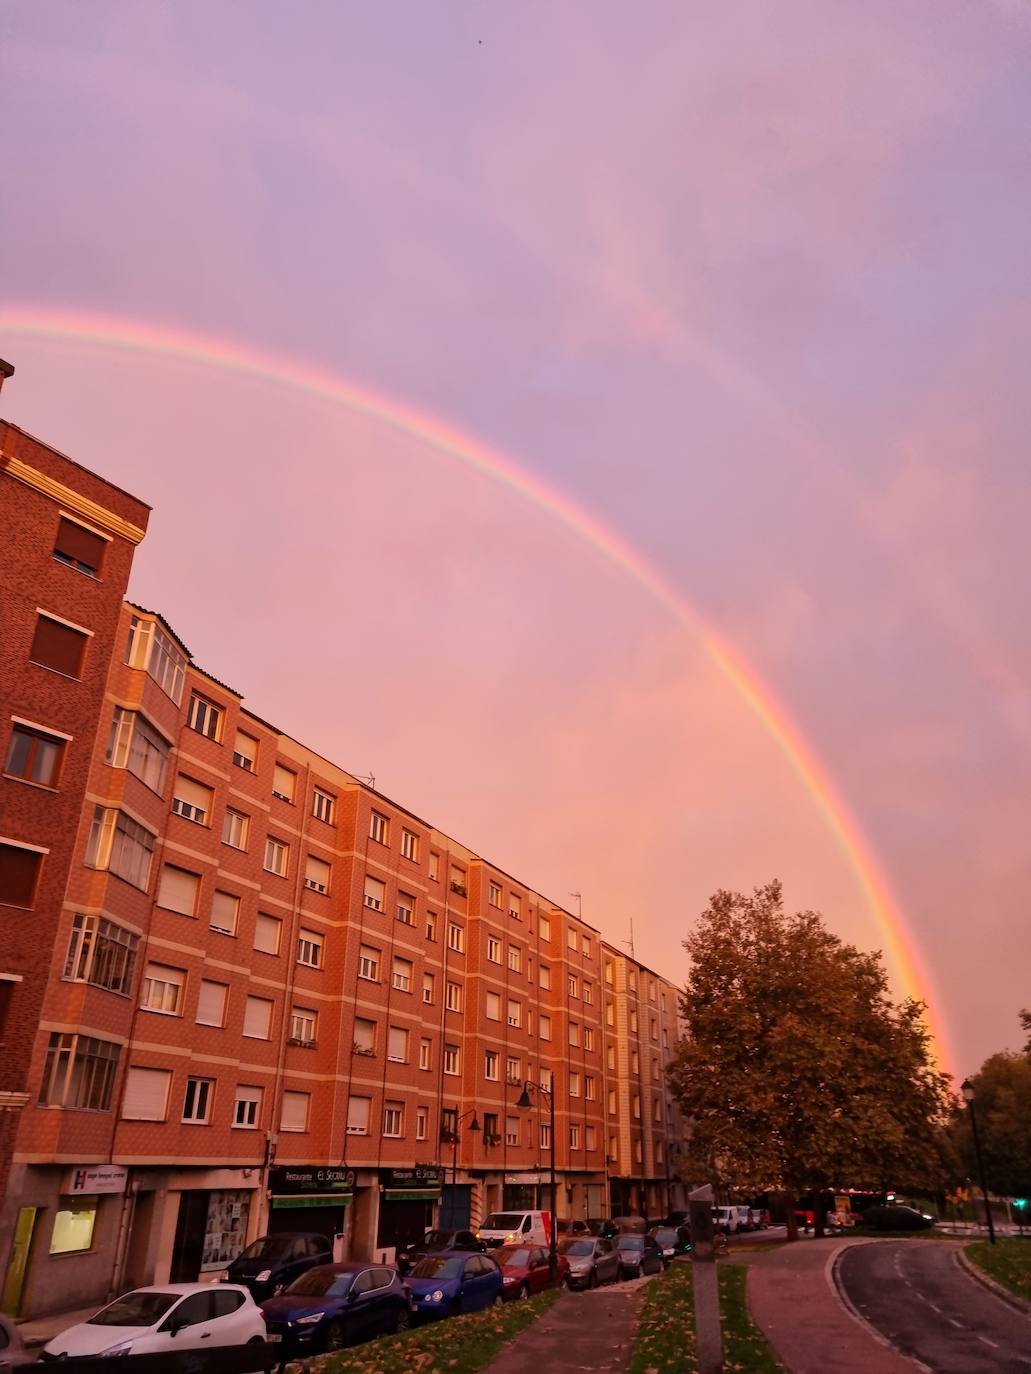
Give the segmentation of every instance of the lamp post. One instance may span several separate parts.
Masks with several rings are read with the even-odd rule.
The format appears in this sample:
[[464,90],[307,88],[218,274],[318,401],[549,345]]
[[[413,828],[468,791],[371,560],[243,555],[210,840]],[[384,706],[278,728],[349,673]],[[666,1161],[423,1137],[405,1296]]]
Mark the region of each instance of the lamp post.
[[531,1092],[535,1092],[547,1101],[549,1109],[550,1179],[551,1220],[549,1231],[549,1273],[552,1286],[557,1283],[558,1268],[557,1259],[557,1216],[556,1167],[555,1105],[553,1090],[544,1088],[541,1084],[526,1080],[516,1105],[519,1110],[529,1109],[532,1105]]
[[981,1149],[974,1108],[975,1092],[974,1086],[968,1077],[961,1086],[961,1093],[967,1105],[971,1126],[976,1162],[984,1203],[990,1243],[994,1245],[996,1241],[993,1220],[987,1192]]
[[442,1140],[450,1140],[452,1147],[452,1157],[451,1180],[452,1192],[449,1213],[449,1222],[454,1226],[455,1214],[458,1144],[460,1138],[459,1125],[468,1118],[472,1118],[468,1128],[470,1132],[479,1132],[481,1128],[476,1113],[475,1107],[455,1116],[453,1131],[442,1130]]

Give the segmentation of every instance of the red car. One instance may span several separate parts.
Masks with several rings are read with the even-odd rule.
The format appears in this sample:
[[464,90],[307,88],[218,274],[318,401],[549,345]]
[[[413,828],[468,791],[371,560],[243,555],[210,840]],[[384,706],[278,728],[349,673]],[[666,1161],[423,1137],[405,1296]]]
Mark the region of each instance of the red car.
[[[503,1282],[502,1294],[506,1300],[525,1298],[550,1286],[549,1250],[543,1247],[514,1244],[496,1249],[491,1255],[502,1268]],[[557,1283],[564,1286],[568,1281],[569,1265],[565,1257],[557,1255]]]

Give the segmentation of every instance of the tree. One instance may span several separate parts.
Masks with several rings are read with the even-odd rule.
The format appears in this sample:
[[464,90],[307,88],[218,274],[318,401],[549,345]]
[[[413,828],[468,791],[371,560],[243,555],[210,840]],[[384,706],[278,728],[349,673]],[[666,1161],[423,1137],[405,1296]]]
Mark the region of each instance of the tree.
[[1023,1030],[1027,1033],[1028,1037],[1024,1047],[1023,1054],[1031,1059],[1031,1010],[1024,1009],[1020,1011],[1019,1016]]
[[[1031,1195],[1031,1051],[1020,1053],[999,1052],[989,1057],[972,1080],[986,1183],[990,1192],[1002,1197]],[[970,1122],[966,1110],[957,1108],[950,1133],[965,1177],[977,1178]],[[1019,1015],[1025,1029],[1031,1030],[1031,1015],[1025,1010]]]
[[818,912],[784,913],[781,884],[775,881],[747,896],[720,890],[684,943],[693,961],[681,1006],[687,1029],[668,1072],[671,1089],[694,1124],[688,1166],[720,1186],[752,1193],[779,1187],[789,1195],[789,1234],[794,1235],[794,1199],[806,1191],[831,1187],[937,1189],[944,1182],[943,1131],[952,1102],[948,1077],[935,1066],[921,1002],[892,1002],[880,953],[863,953],[828,931]]

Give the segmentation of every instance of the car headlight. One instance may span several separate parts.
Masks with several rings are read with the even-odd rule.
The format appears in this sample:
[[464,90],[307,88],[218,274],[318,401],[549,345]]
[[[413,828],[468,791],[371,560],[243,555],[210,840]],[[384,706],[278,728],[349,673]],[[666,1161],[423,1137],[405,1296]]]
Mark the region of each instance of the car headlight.
[[271,1269],[266,1269],[255,1275],[255,1282],[267,1282],[271,1277]]
[[296,1319],[295,1325],[312,1325],[323,1319],[325,1313],[321,1311],[314,1314],[309,1315]]
[[445,1296],[443,1290],[437,1289],[432,1292],[429,1296],[429,1301],[439,1303],[443,1301]]
[[102,1351],[101,1355],[105,1357],[110,1356],[124,1356],[130,1354],[132,1347],[132,1340],[121,1342]]

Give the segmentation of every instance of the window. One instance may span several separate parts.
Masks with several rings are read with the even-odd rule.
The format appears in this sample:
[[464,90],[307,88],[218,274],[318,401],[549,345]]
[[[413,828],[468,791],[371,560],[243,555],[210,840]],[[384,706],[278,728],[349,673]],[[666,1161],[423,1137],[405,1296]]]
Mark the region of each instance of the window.
[[521,1059],[516,1056],[508,1056],[506,1062],[506,1079],[509,1084],[522,1082],[522,1066]]
[[567,928],[567,947],[571,950],[575,951],[578,947],[578,935],[576,929],[571,926]]
[[383,1120],[383,1136],[389,1138],[400,1138],[403,1134],[404,1107],[401,1102],[385,1102]]
[[30,650],[30,659],[34,663],[75,679],[81,679],[83,662],[87,640],[92,637],[92,632],[39,610],[33,641]]
[[611,1000],[607,1000],[605,1008],[605,1012],[606,1024],[612,1028],[615,1024],[615,1013],[614,1004]]
[[156,622],[133,616],[131,621],[126,661],[133,668],[145,668],[149,675],[178,707],[181,701],[185,678],[186,659],[176,646],[171,638]]
[[614,972],[612,960],[605,960],[604,967],[604,977],[607,984],[612,985],[614,981]]
[[652,1018],[650,1022],[650,1038],[657,1043],[658,1040],[658,1025],[656,1019]]
[[150,1121],[164,1121],[166,1117],[168,1094],[172,1076],[169,1070],[130,1066],[127,1071],[123,1094],[121,1114],[123,1119]]
[[53,735],[42,729],[16,721],[13,726],[4,772],[8,776],[35,783],[41,786],[56,788],[60,777],[61,766],[68,737]]
[[416,1109],[416,1127],[415,1136],[417,1141],[425,1141],[427,1138],[428,1126],[428,1108],[424,1106],[418,1106]]
[[375,1052],[376,1030],[376,1022],[370,1019],[357,1017],[354,1024],[353,1041],[354,1052],[362,1055],[373,1056]]
[[464,927],[454,923],[449,923],[448,928],[448,947],[455,952],[464,953]]
[[630,1031],[637,1034],[638,1028],[638,1015],[636,1009],[631,1009],[629,1015],[629,1021]]
[[113,1083],[120,1053],[120,1046],[88,1035],[52,1032],[49,1038],[39,1100],[40,1105],[79,1109],[106,1111],[110,1109]]
[[30,909],[33,904],[42,859],[48,850],[23,844],[14,840],[0,839],[0,904]]
[[653,1056],[651,1065],[652,1071],[652,1081],[658,1081],[659,1077],[659,1062],[657,1058]]
[[458,1046],[451,1044],[447,1044],[444,1048],[444,1072],[446,1075],[457,1076],[460,1072],[460,1051]]
[[569,1096],[578,1098],[581,1094],[581,1075],[574,1071],[569,1073]]
[[500,909],[502,906],[503,892],[501,884],[490,880],[488,888],[488,900],[490,905]]
[[419,846],[419,838],[413,831],[406,829],[402,829],[401,846],[401,852],[403,857],[413,862],[418,862]]
[[551,1016],[545,1013],[541,1013],[539,1019],[539,1035],[542,1040],[551,1041],[552,1023]]
[[369,981],[379,981],[379,972],[380,950],[367,945],[360,945],[359,958],[358,976]]
[[663,1119],[662,1104],[660,1099],[656,1098],[653,1105],[653,1121],[658,1124],[661,1124]]
[[507,1008],[507,1024],[512,1027],[519,1027],[522,1023],[522,1004],[518,1001],[514,999],[508,999]]
[[227,806],[224,817],[222,837],[223,843],[241,850],[246,850],[248,837],[249,819],[247,815]]
[[250,995],[246,997],[243,1031],[244,1037],[266,1040],[270,1039],[270,1032],[273,1004],[271,1000]]
[[634,1050],[631,1055],[631,1071],[635,1076],[639,1075],[640,1069],[639,1051]]
[[324,938],[320,933],[302,928],[298,937],[297,963],[309,967],[318,969],[322,967]]
[[573,974],[567,975],[567,990],[570,997],[576,998],[579,994],[579,985],[577,977]]
[[223,934],[234,935],[237,927],[240,903],[240,896],[221,890],[216,890],[213,894],[209,925],[212,930]]
[[201,879],[199,875],[166,863],[161,871],[156,901],[158,906],[190,917],[195,915]]
[[264,865],[265,870],[279,876],[286,876],[288,868],[289,856],[289,847],[287,843],[272,836],[267,836],[266,843]]
[[386,845],[389,841],[389,822],[388,817],[376,811],[372,811],[370,819],[370,838],[374,841]]
[[388,1060],[399,1063],[407,1063],[409,1056],[409,1033],[407,1029],[390,1025],[388,1029]]
[[543,1150],[550,1150],[552,1137],[550,1122],[541,1122],[539,1131],[540,1147]]
[[618,1138],[614,1135],[610,1135],[608,1148],[609,1158],[614,1161],[618,1159]]
[[514,1116],[506,1116],[506,1133],[505,1131],[506,1144],[512,1146],[518,1146],[520,1142],[520,1136],[519,1129],[520,1125],[519,1118]]
[[397,919],[408,925],[414,925],[414,914],[415,898],[411,894],[399,891],[397,900],[396,911]]
[[245,771],[253,773],[256,771],[256,763],[258,748],[258,741],[253,737],[242,731],[237,730],[235,738],[233,754],[233,763]]
[[430,879],[436,881],[439,877],[439,871],[440,857],[438,853],[431,851],[429,856],[428,865],[428,875]]
[[596,1100],[596,1079],[594,1075],[585,1075],[585,1098],[589,1101]]
[[331,865],[323,860],[309,854],[306,859],[304,884],[305,888],[321,894],[328,894],[330,883]]
[[197,692],[193,692],[190,698],[187,721],[189,727],[208,738],[217,741],[221,740],[225,712],[223,707],[209,700]]
[[435,975],[430,972],[424,972],[422,986],[422,999],[425,1004],[432,1004],[435,999]]
[[364,883],[364,904],[374,910],[382,911],[384,906],[385,883],[367,874]]
[[662,1164],[664,1161],[664,1148],[663,1141],[660,1139],[655,1142],[655,1156],[657,1164]]
[[588,1124],[585,1128],[585,1146],[588,1151],[593,1151],[597,1149],[597,1130],[594,1125]]
[[510,894],[509,899],[509,916],[518,920],[522,920],[522,898],[517,894]]
[[210,817],[213,799],[212,789],[183,775],[177,775],[173,789],[172,812],[194,823],[206,826],[210,824]]
[[436,913],[428,911],[426,919],[426,938],[431,941],[436,942],[437,938],[437,930],[438,918]]
[[616,1054],[615,1047],[611,1045],[607,1047],[606,1056],[606,1061],[608,1069],[615,1070],[616,1066]]
[[554,1085],[554,1078],[553,1071],[549,1068],[541,1067],[538,1074],[540,1085],[546,1092],[552,1092]]
[[484,1058],[484,1075],[487,1080],[494,1081],[498,1081],[500,1076],[499,1068],[500,1066],[500,1056],[498,1052],[493,1050],[486,1050]]
[[91,576],[97,575],[102,564],[104,553],[110,541],[108,537],[62,514],[59,521],[58,532],[53,552],[54,558]]
[[549,918],[540,914],[538,921],[538,932],[540,940],[546,942],[550,943],[551,935],[551,926]]
[[585,935],[581,937],[581,949],[582,955],[586,958],[592,958],[592,943],[590,937]]
[[371,1101],[370,1097],[356,1096],[349,1097],[346,1130],[346,1134],[364,1135],[368,1134]]
[[283,924],[281,919],[264,913],[258,913],[255,926],[254,947],[256,951],[274,955],[279,953]]
[[50,1254],[83,1252],[91,1249],[93,1233],[97,1211],[97,1199],[93,1197],[76,1198],[69,1206],[55,1210],[50,1246]]
[[274,766],[272,790],[273,796],[286,802],[292,803],[294,799],[296,783],[296,773],[277,762]]
[[570,1046],[580,1046],[580,1028],[579,1023],[570,1021],[568,1028],[568,1042]]
[[159,796],[163,791],[171,745],[141,713],[115,706],[106,757],[106,761],[113,767],[126,768]]
[[607,1096],[607,1109],[609,1114],[616,1114],[617,1110],[617,1095],[616,1090],[610,1089]]
[[586,1051],[593,1051],[595,1047],[595,1033],[593,1028],[589,1026],[585,1026],[583,1032],[583,1046]]
[[593,1005],[593,991],[592,984],[584,980],[582,987],[582,997],[585,1005]]
[[639,1164],[642,1162],[642,1144],[640,1140],[634,1141],[634,1154],[635,1162]]
[[520,948],[511,944],[508,951],[508,967],[510,971],[520,972],[522,965],[522,952]]
[[445,1002],[447,1010],[454,1012],[461,1012],[462,1008],[462,988],[459,983],[448,981],[446,985],[446,995]]
[[571,1123],[569,1129],[569,1144],[571,1149],[578,1150],[581,1148],[581,1128],[579,1123]]
[[310,1093],[304,1092],[285,1090],[282,1095],[280,1130],[287,1132],[302,1133],[307,1132],[310,1106]]
[[551,986],[551,968],[545,965],[539,965],[539,982],[541,989],[550,990]]
[[106,869],[142,890],[146,890],[149,884],[152,856],[156,837],[153,833],[120,811],[99,806],[95,808],[85,859],[88,866],[100,869]]
[[203,979],[200,984],[196,1019],[198,1024],[219,1027],[223,1027],[225,1023],[225,1012],[228,995],[228,986],[222,983]]
[[263,1089],[259,1086],[238,1085],[234,1099],[233,1126],[240,1128],[257,1128],[260,1123]]
[[306,1047],[315,1045],[317,1041],[317,1034],[318,1012],[312,1009],[294,1006],[291,1011],[290,1028],[290,1040]]
[[641,1099],[639,1095],[635,1095],[633,1099],[633,1114],[634,1118],[639,1120],[641,1117]]
[[465,870],[457,866],[452,866],[450,872],[450,890],[457,895],[464,897],[467,896],[467,887],[466,880],[467,876]]
[[210,1111],[214,1088],[214,1080],[200,1077],[188,1077],[185,1091],[182,1116],[183,1123],[206,1124],[210,1121]]
[[335,808],[336,800],[334,796],[317,786],[313,788],[312,815],[317,819],[332,826],[335,822]]
[[488,936],[487,941],[487,957],[488,961],[498,964],[502,963],[502,944],[501,940],[493,936]]
[[142,984],[140,1005],[141,1009],[173,1015],[180,1015],[180,1006],[186,976],[185,971],[157,963],[147,963]]
[[73,918],[71,935],[63,974],[64,978],[88,983],[125,995],[130,991],[140,936],[105,918],[93,915],[76,914]]
[[419,1066],[420,1070],[430,1070],[432,1066],[432,1040],[428,1037],[421,1037],[419,1049]]
[[485,1001],[485,1014],[487,1019],[496,1021],[500,1021],[501,1017],[501,1000],[499,994],[491,991],[487,991]]
[[398,956],[394,956],[392,974],[392,986],[396,991],[411,992],[411,980],[413,966],[411,962]]

